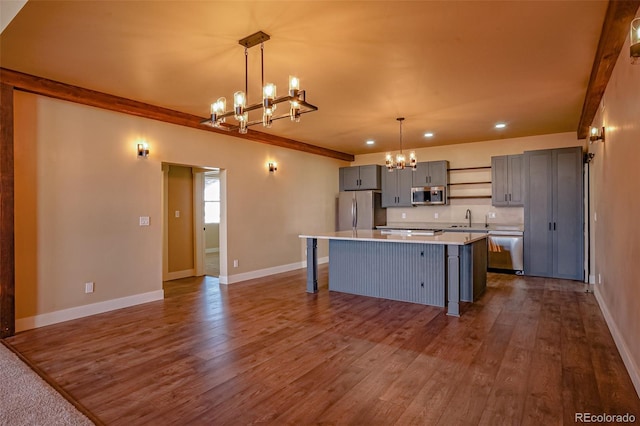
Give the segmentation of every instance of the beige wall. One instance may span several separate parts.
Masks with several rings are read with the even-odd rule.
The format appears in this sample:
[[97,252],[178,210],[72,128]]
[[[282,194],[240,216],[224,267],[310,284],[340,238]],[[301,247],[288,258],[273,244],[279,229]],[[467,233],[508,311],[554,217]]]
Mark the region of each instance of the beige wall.
[[606,127],[606,141],[589,144],[589,151],[595,154],[591,167],[591,224],[593,231],[593,257],[595,261],[595,287],[599,302],[609,320],[609,325],[627,366],[631,371],[635,371],[634,383],[640,395],[640,276],[637,265],[640,258],[640,198],[637,194],[640,182],[640,85],[640,66],[630,64],[629,51],[629,39],[627,38],[608,85],[593,125]]
[[[161,187],[162,175],[159,164],[136,159],[133,142],[125,134],[130,131],[114,121],[114,114],[106,115],[98,110],[15,92],[16,278],[16,318],[22,318],[135,294],[141,294],[161,290],[161,199],[157,188]],[[151,227],[138,227],[139,216],[151,216]],[[95,292],[89,295],[84,292],[84,282],[95,282]]]
[[[427,161],[448,160],[450,168],[457,168],[491,166],[491,156],[520,154],[527,150],[532,150],[576,146],[584,146],[584,141],[577,140],[576,132],[488,141],[427,148],[415,149],[418,161]],[[520,224],[524,223],[524,212],[522,207],[491,207],[491,199],[480,198],[478,199],[453,199],[448,206],[423,206],[387,209],[387,221],[392,222],[465,222],[466,209],[471,209],[473,223],[484,223],[488,213],[495,213],[495,218],[487,219],[489,223]],[[491,170],[484,171],[450,172],[450,182],[491,181]],[[450,195],[476,195],[491,195],[491,185],[452,186]],[[384,153],[375,153],[357,156],[354,165],[365,164],[384,164]]]
[[[299,234],[334,229],[335,196],[338,185],[338,167],[348,164],[342,161],[216,134],[23,93],[15,92],[16,249],[16,311],[18,319],[162,289],[163,163],[225,168],[223,195],[226,199],[223,215],[226,225],[226,267],[229,277],[263,269],[298,263],[304,260],[304,242],[297,238]],[[151,154],[147,160],[136,159],[135,146],[140,137],[149,143]],[[270,176],[266,166],[270,159],[278,162],[278,172]],[[84,284],[94,280],[96,291],[91,294],[84,294]],[[150,216],[150,227],[139,227],[139,216]],[[327,256],[327,246],[319,245],[320,256]],[[237,268],[232,267],[233,258],[240,262]]]
[[175,166],[167,166],[168,170],[167,189],[168,198],[167,202],[168,210],[167,224],[168,230],[168,272],[186,271],[194,269],[194,253],[193,176],[191,167]]

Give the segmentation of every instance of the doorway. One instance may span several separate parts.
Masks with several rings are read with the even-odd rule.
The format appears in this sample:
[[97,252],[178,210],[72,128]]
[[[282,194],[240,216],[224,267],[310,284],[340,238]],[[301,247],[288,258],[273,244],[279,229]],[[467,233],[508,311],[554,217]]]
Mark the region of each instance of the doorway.
[[[226,283],[226,237],[225,190],[226,172],[217,168],[170,164],[164,162],[163,167],[164,176],[163,203],[163,282],[187,277],[207,275],[219,279],[222,283]],[[178,266],[178,260],[182,260]]]
[[214,170],[203,174],[204,181],[203,187],[204,233],[205,231],[204,242],[205,257],[204,268],[204,274],[208,276],[219,277],[220,273],[220,237],[221,202],[220,179],[220,170]]

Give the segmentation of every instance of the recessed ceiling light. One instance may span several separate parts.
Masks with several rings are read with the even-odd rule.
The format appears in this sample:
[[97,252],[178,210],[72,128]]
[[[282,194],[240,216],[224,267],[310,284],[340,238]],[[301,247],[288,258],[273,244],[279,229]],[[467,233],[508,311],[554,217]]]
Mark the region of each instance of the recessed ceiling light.
[[506,124],[504,123],[497,123],[495,126],[496,129],[501,129],[506,128]]
[[375,143],[375,141],[373,140],[367,140],[366,143],[368,145],[374,145]]
[[424,137],[430,138],[434,136],[434,133],[430,132],[428,132],[424,134]]

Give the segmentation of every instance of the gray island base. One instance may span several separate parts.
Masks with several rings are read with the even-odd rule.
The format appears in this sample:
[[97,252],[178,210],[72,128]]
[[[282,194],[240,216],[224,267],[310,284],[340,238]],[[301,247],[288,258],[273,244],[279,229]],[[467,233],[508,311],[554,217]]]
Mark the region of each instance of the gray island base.
[[355,230],[313,235],[299,235],[307,240],[307,292],[314,293],[318,291],[317,252],[317,239],[329,239],[329,290],[380,298],[443,307],[447,306],[447,315],[460,316],[460,301],[473,302],[483,293],[486,287],[487,253],[487,233],[473,233],[446,232],[438,235],[389,235],[376,230]]

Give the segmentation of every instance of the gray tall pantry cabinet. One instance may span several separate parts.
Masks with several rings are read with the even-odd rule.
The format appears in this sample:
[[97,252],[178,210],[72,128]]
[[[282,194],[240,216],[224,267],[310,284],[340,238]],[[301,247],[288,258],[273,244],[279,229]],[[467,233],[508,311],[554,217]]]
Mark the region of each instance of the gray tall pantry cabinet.
[[524,152],[524,163],[526,180],[525,185],[524,219],[525,223],[524,244],[524,274],[529,275],[579,280],[584,280],[583,257],[584,232],[583,199],[583,153],[581,147],[574,147],[547,150],[529,151]]

